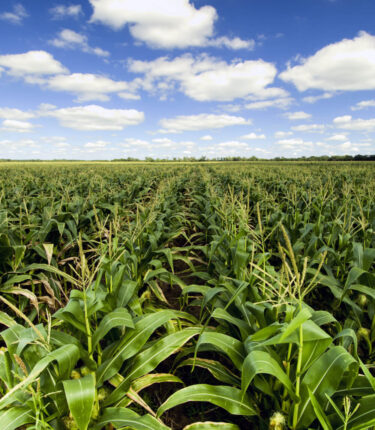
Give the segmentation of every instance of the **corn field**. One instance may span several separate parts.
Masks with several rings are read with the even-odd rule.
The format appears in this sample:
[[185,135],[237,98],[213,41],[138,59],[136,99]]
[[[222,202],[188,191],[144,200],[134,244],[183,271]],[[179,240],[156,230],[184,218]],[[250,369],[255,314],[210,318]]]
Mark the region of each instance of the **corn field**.
[[256,163],[159,164],[42,163],[0,165],[0,422],[3,430],[24,429],[139,429],[230,430],[240,429],[281,430],[371,430],[375,428],[375,167],[373,163]]

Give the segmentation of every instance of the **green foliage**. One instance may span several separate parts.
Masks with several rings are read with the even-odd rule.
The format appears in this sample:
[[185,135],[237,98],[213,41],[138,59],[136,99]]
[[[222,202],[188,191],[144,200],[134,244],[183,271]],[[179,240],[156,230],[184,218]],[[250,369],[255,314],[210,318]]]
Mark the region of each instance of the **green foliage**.
[[101,429],[120,428],[143,429],[235,429],[242,428],[311,430],[366,430],[375,427],[375,272],[375,171],[372,164],[301,163],[297,164],[258,163],[210,164],[201,165],[87,164],[0,165],[0,341],[0,420],[5,429]]

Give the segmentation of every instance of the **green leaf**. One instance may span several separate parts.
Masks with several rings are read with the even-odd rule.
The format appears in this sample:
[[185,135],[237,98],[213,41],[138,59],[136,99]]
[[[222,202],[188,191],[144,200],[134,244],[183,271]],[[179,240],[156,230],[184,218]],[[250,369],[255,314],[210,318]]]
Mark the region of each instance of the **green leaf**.
[[262,351],[253,351],[248,354],[243,364],[242,373],[241,391],[243,395],[245,394],[249,385],[256,375],[267,374],[275,377],[286,387],[292,398],[297,399],[291,381],[279,364],[268,352]]
[[7,327],[11,327],[16,325],[17,324],[14,320],[13,318],[12,318],[7,314],[1,311],[0,312],[0,323],[6,326]]
[[319,421],[324,430],[333,430],[333,429],[323,409],[314,395],[310,389],[308,389],[309,394],[312,406]]
[[347,292],[351,287],[351,285],[361,277],[366,271],[361,269],[357,267],[352,267],[352,268],[349,272],[345,285],[342,292],[341,300],[343,299]]
[[63,381],[64,390],[70,411],[79,429],[80,430],[87,430],[91,418],[95,397],[95,377],[91,374],[79,379]]
[[103,318],[98,327],[95,331],[93,337],[93,348],[95,348],[97,344],[112,328],[117,327],[123,327],[123,326],[127,327],[134,328],[134,324],[132,318],[130,314],[125,308],[119,308],[109,313]]
[[17,245],[12,247],[15,253],[15,259],[14,263],[13,270],[16,271],[20,264],[24,256],[26,250],[26,246],[24,245]]
[[79,356],[79,348],[74,345],[65,345],[50,353],[39,361],[34,367],[28,376],[22,381],[15,386],[5,395],[0,400],[0,409],[2,409],[7,403],[8,398],[15,392],[35,381],[47,366],[54,361],[57,361],[59,370],[59,376],[62,378],[67,377],[78,360]]
[[246,338],[250,333],[250,328],[246,322],[241,319],[234,317],[225,310],[221,308],[216,308],[212,314],[211,317],[217,319],[221,319],[226,321],[233,325],[237,326],[244,338]]
[[104,362],[98,369],[97,374],[97,383],[99,387],[105,380],[109,379],[117,373],[121,367],[124,361],[135,355],[144,345],[153,332],[159,327],[175,317],[173,311],[165,310],[146,315],[139,320],[135,325],[134,329],[129,330],[111,357]]
[[155,369],[160,363],[178,350],[182,346],[194,336],[200,333],[201,329],[197,327],[190,327],[180,331],[169,335],[159,340],[150,347],[139,354],[135,357],[130,366],[125,372],[125,378],[121,383],[111,394],[105,401],[105,405],[112,404],[119,400],[126,392],[130,388],[131,381],[142,376]]
[[76,286],[80,282],[76,280],[76,279],[64,272],[54,267],[47,264],[37,264],[35,263],[23,268],[20,272],[29,272],[35,270],[39,270],[48,272],[60,276],[65,279],[69,282],[74,286]]
[[[183,384],[182,380],[176,376],[171,374],[148,374],[132,382],[130,389],[137,393],[142,390],[154,384],[158,384],[167,382],[172,383],[176,383]],[[134,401],[128,397],[123,398],[118,404],[118,406],[126,407]]]
[[243,362],[245,358],[245,353],[242,342],[230,336],[220,333],[215,332],[211,332],[205,331],[200,337],[197,343],[197,348],[204,344],[209,344],[222,351],[229,357],[237,368],[241,370]]
[[160,416],[166,411],[176,406],[190,401],[209,402],[226,410],[230,413],[236,415],[252,416],[257,414],[256,410],[251,406],[249,397],[246,394],[242,399],[241,391],[235,388],[226,386],[216,386],[204,384],[197,384],[182,389],[174,393],[162,404],[158,410],[157,415]]
[[334,316],[330,313],[326,311],[317,311],[313,313],[312,318],[311,318],[313,322],[319,326],[320,326],[331,323],[337,323],[337,321]]
[[126,280],[121,284],[117,292],[116,299],[116,306],[119,307],[123,307],[127,306],[127,305],[133,296],[135,291],[137,287],[137,283],[134,281],[130,280]]
[[363,285],[355,284],[353,285],[351,285],[350,289],[353,290],[354,290],[367,295],[373,299],[375,300],[375,292],[374,288],[368,287]]
[[283,332],[280,338],[280,342],[284,340],[291,334],[296,330],[306,321],[311,318],[312,314],[310,312],[307,308],[303,308],[297,315],[288,325]]
[[[359,407],[356,413],[350,418],[347,428],[351,430],[366,430],[370,427],[375,425],[375,395],[371,395],[362,398],[359,402]],[[340,426],[337,430],[343,430],[344,426]]]
[[218,430],[216,429],[223,430],[240,430],[240,429],[237,425],[229,423],[219,422],[197,422],[184,427],[184,429],[182,430]]
[[14,407],[8,410],[0,412],[0,418],[1,426],[2,430],[13,430],[18,429],[23,425],[31,423],[35,421],[30,408],[20,407]]
[[4,289],[15,284],[18,284],[31,279],[30,275],[15,275],[11,277],[1,285],[1,288]]
[[218,361],[200,358],[188,358],[181,363],[178,367],[186,366],[186,365],[194,367],[200,367],[206,369],[217,379],[222,382],[227,384],[236,386],[240,385],[240,379],[222,364]]
[[301,384],[301,400],[297,425],[297,429],[306,429],[316,417],[311,402],[311,398],[309,394],[309,389],[321,404],[326,401],[325,394],[332,396],[338,387],[345,373],[349,371],[353,375],[357,373],[359,367],[357,362],[341,345],[333,347],[316,360],[306,373]]
[[148,414],[141,416],[129,409],[123,408],[107,408],[99,419],[93,430],[100,430],[107,424],[111,423],[115,428],[119,428],[128,427],[134,430],[170,430],[170,428],[166,426],[159,421],[155,418]]

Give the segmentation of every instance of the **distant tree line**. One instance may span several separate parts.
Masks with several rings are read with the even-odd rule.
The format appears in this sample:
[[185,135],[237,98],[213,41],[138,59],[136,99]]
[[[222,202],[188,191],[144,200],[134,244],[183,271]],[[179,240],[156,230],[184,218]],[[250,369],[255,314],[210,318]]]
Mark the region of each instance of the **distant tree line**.
[[[138,158],[131,157],[114,159],[112,160],[91,160],[89,161],[106,162],[164,162],[208,162],[212,161],[221,162],[240,162],[253,161],[251,162],[259,161],[263,162],[274,161],[280,162],[287,161],[335,161],[333,162],[342,161],[348,162],[353,161],[375,161],[375,154],[371,155],[363,155],[360,154],[356,155],[337,155],[329,156],[325,155],[321,156],[310,156],[308,157],[304,156],[295,158],[291,157],[277,157],[270,159],[259,158],[254,156],[250,157],[239,157],[241,156],[224,157],[208,158],[204,156],[196,158],[197,157],[169,158],[157,158],[147,157],[143,160]],[[73,162],[88,161],[86,160],[76,160],[60,159],[48,160],[34,159],[26,160],[4,159],[0,159],[0,162],[25,161],[30,162]]]
[[241,156],[224,157],[208,158],[204,156],[198,158],[194,157],[172,158],[174,159],[156,158],[146,157],[145,160],[130,157],[111,160],[114,161],[136,161],[143,162],[141,161],[152,162],[198,162],[219,161],[217,162],[226,161],[234,162],[239,161],[243,162],[248,161],[322,161],[375,161],[375,155],[361,155],[359,154],[354,156],[350,155],[339,155],[329,156],[325,155],[321,156],[312,156],[306,157],[304,156],[295,158],[289,157],[277,157],[270,159],[259,158],[254,156],[250,157],[239,157]]

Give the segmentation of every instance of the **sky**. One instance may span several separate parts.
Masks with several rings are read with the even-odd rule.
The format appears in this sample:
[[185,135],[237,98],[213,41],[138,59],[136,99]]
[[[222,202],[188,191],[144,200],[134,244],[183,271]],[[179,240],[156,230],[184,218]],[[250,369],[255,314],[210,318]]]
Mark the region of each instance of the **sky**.
[[163,158],[240,156],[265,158],[310,156],[314,155],[375,154],[375,0],[80,0],[65,1],[23,0],[2,0],[0,4],[0,158],[23,159],[70,159]]

